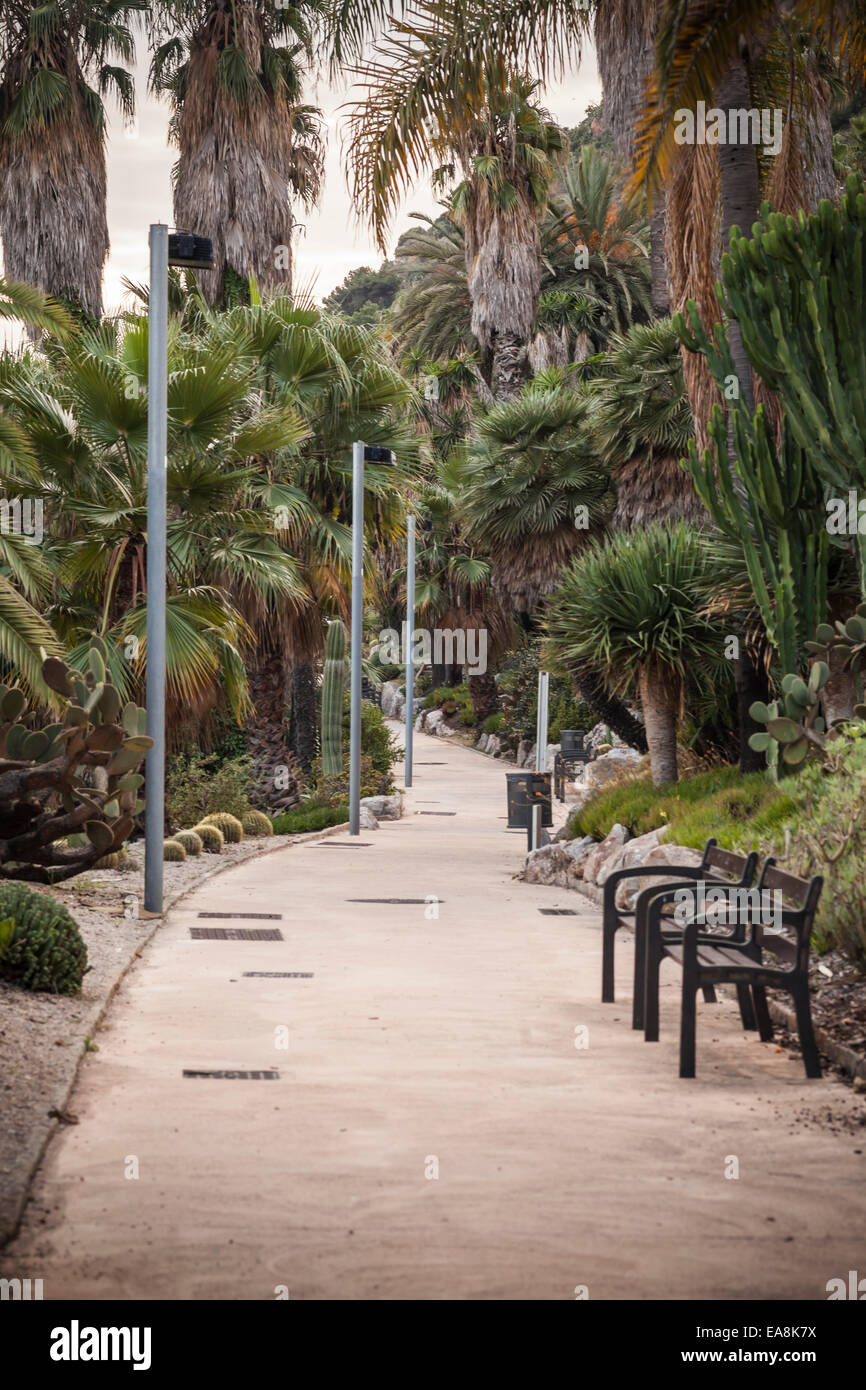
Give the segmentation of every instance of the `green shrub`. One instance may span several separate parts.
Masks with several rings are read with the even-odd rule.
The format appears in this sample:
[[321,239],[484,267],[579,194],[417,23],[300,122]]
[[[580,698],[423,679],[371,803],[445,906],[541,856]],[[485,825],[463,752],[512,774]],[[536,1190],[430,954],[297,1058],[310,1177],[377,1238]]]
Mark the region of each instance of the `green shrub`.
[[762,772],[742,776],[737,768],[725,766],[685,779],[668,787],[654,787],[648,775],[628,777],[602,789],[570,817],[569,832],[573,837],[591,835],[602,840],[614,823],[623,824],[636,836],[668,825],[667,840],[701,850],[709,837],[715,837],[723,848],[739,849],[745,831],[756,837],[765,828],[778,824],[793,809],[787,787],[780,787],[768,781]]
[[278,835],[299,834],[322,830],[331,826],[349,822],[348,805],[344,803],[333,807],[317,806],[309,806],[281,814],[273,818],[273,831]]
[[183,844],[174,838],[164,840],[164,860],[168,862],[184,862],[187,856],[185,848]]
[[187,829],[176,833],[173,839],[182,845],[187,855],[188,856],[197,857],[202,853],[203,845],[201,838],[195,830]]
[[198,752],[173,758],[168,772],[166,800],[169,821],[183,825],[196,824],[212,812],[225,811],[239,818],[249,808],[250,762],[245,756],[219,761],[216,755],[203,756]]
[[254,810],[248,810],[241,819],[242,827],[245,834],[253,837],[272,836],[274,832],[271,821],[264,813]]
[[482,727],[483,731],[487,734],[497,734],[501,728],[503,717],[502,712],[497,712],[487,717],[484,721]]
[[87,951],[76,923],[65,907],[46,895],[32,891],[24,885],[11,882],[0,884],[0,976],[21,988],[64,995],[79,995],[86,967]]
[[222,833],[226,843],[240,843],[244,837],[244,830],[241,820],[226,811],[218,811],[205,816],[201,823],[216,826]]
[[222,831],[215,825],[209,823],[196,825],[193,829],[200,839],[205,852],[214,853],[221,853],[225,842]]

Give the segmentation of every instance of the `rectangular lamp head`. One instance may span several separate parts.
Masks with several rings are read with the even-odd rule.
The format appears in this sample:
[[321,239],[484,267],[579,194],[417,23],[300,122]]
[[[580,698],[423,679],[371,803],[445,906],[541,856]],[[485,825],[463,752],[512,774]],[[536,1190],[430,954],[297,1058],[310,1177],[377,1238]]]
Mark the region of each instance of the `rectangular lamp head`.
[[168,262],[170,266],[198,269],[213,269],[215,266],[212,239],[184,232],[169,234],[168,241]]
[[364,458],[365,462],[381,463],[393,463],[393,453],[390,449],[379,446],[364,445]]

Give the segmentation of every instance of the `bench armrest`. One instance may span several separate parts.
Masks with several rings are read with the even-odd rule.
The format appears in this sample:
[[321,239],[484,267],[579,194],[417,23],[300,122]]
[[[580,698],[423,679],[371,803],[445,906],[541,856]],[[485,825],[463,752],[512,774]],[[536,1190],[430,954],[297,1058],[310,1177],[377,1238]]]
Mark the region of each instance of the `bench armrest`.
[[[676,875],[689,879],[699,878],[702,872],[701,866],[659,865],[645,866],[637,865],[612,871],[603,884],[603,901],[605,909],[615,909],[615,889],[621,881],[628,878],[663,877],[670,879]],[[661,890],[651,886],[642,890],[638,900],[646,894]]]

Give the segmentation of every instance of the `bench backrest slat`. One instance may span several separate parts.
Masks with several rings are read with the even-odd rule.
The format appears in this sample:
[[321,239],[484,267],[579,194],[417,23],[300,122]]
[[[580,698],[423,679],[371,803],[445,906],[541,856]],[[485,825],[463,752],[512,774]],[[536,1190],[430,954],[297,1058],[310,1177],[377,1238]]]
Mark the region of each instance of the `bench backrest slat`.
[[772,890],[777,890],[797,908],[803,910],[806,906],[815,880],[805,880],[776,867],[774,860],[771,858],[766,861],[761,875],[760,886]]
[[731,877],[741,878],[748,861],[748,856],[740,855],[720,848],[715,845],[705,851],[705,866],[718,868]]

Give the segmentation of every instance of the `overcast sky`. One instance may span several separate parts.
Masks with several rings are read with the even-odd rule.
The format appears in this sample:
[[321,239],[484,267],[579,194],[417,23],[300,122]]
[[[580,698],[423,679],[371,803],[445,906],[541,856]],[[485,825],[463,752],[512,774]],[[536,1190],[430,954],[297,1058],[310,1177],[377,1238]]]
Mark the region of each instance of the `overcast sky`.
[[[125,276],[135,281],[147,281],[147,229],[151,222],[172,222],[170,172],[177,153],[167,145],[168,108],[145,93],[146,83],[142,67],[137,74],[139,106],[136,128],[126,132],[120,119],[113,113],[108,150],[108,209],[111,249],[105,276],[105,309],[117,308],[123,296],[122,281]],[[349,91],[320,86],[306,95],[326,112],[328,139],[325,188],[320,206],[308,216],[298,213],[307,226],[296,240],[295,278],[297,286],[314,283],[317,299],[328,294],[354,266],[378,266],[382,258],[368,235],[356,224],[350,204],[340,150],[339,107],[348,99]],[[558,121],[567,126],[578,124],[589,104],[599,100],[600,90],[593,52],[587,47],[580,70],[547,91],[545,102]],[[394,224],[392,245],[409,224],[409,211],[434,212],[437,206],[428,186],[421,186],[409,197]]]

